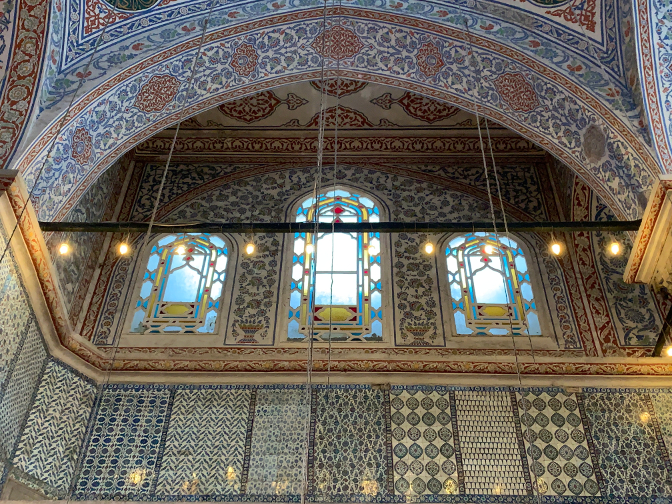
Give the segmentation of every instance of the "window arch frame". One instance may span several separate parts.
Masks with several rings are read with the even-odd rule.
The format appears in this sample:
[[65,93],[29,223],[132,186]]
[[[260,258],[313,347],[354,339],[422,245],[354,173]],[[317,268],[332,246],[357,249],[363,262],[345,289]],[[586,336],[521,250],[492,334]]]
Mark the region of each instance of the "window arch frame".
[[[229,314],[228,310],[231,304],[237,260],[237,242],[233,237],[222,233],[160,233],[152,236],[146,247],[137,254],[129,278],[129,288],[125,303],[125,311],[123,329],[119,346],[128,346],[132,339],[139,336],[147,340],[147,344],[159,343],[162,339],[175,337],[190,339],[196,338],[203,339],[223,336],[227,330]],[[190,236],[197,238],[204,235],[214,236],[223,241],[227,260],[222,272],[223,278],[221,291],[217,301],[219,305],[216,309],[217,315],[212,332],[200,332],[196,329],[192,332],[179,331],[133,332],[132,327],[141,292],[146,279],[145,275],[147,271],[149,261],[155,247],[164,239],[170,236]],[[139,239],[135,246],[141,247],[141,243]],[[137,342],[130,345],[137,346]],[[206,323],[205,317],[202,323]],[[165,274],[163,278],[168,278]]]
[[[393,306],[385,293],[391,292],[391,234],[379,234],[380,251],[378,255],[381,269],[380,287],[381,297],[381,307],[376,311],[381,311],[382,336],[380,341],[348,341],[332,340],[332,344],[337,344],[341,347],[354,346],[361,347],[374,345],[378,347],[385,346],[394,346],[391,330],[393,326]],[[280,281],[281,283],[278,324],[276,325],[279,337],[275,340],[279,346],[304,347],[308,339],[289,339],[289,311],[294,309],[290,306],[292,290],[292,269],[294,265],[294,250],[296,238],[296,234],[287,234],[283,245],[284,257],[283,262]],[[346,184],[337,183],[335,189],[349,192],[369,199],[378,210],[380,222],[388,219],[389,211],[388,205],[377,195],[368,190]],[[312,198],[312,191],[304,191],[291,202],[286,211],[286,221],[296,222],[297,213],[305,201]],[[322,188],[321,194],[325,194],[335,190],[332,184]],[[314,339],[314,345],[329,345],[329,340]]]
[[[514,233],[507,234],[522,250],[528,268],[529,280],[533,293],[533,298],[536,305],[535,311],[538,318],[541,334],[529,336],[536,346],[555,348],[555,342],[551,343],[548,338],[557,339],[556,329],[549,311],[548,295],[546,287],[542,279],[546,270],[540,261],[539,254],[526,238]],[[460,341],[481,342],[512,341],[513,336],[509,328],[508,334],[499,335],[491,334],[487,335],[479,334],[458,334],[453,306],[453,300],[450,285],[446,251],[451,241],[458,237],[470,234],[468,231],[443,235],[437,242],[437,267],[440,302],[444,312],[443,321],[447,337],[451,339]],[[518,341],[527,340],[528,334],[523,333],[514,335]],[[498,238],[507,238],[506,233],[497,231]],[[509,324],[505,323],[502,327],[508,328]]]

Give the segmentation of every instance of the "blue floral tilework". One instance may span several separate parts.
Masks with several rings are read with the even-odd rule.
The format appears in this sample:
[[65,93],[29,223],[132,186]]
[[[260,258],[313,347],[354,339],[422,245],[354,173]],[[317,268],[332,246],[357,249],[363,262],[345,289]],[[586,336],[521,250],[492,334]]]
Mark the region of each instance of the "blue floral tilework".
[[111,387],[103,392],[99,406],[94,413],[93,425],[83,461],[83,466],[75,490],[77,499],[135,499],[139,500],[152,494],[156,483],[156,467],[166,421],[169,416],[169,407],[171,392],[169,388],[139,387]]
[[544,495],[592,496],[599,495],[600,491],[594,469],[594,462],[591,458],[590,451],[575,394],[567,394],[552,390],[546,391],[536,391],[517,393],[517,403],[529,465],[536,491]]
[[252,438],[248,479],[246,493],[251,496],[256,495],[297,495],[301,493],[302,488],[310,410],[305,388],[284,389],[260,388],[257,393]]
[[660,428],[663,440],[669,453],[672,450],[672,393],[666,392],[659,392],[650,394]]
[[156,490],[156,494],[161,497],[194,495],[209,496],[235,495],[240,492],[249,404],[252,390],[248,388],[214,388],[178,389],[175,393]]
[[349,501],[353,499],[360,499],[364,496],[379,497],[386,490],[386,424],[383,412],[384,391],[365,388],[348,388],[319,389],[314,391],[313,400],[316,409],[314,415],[311,419],[313,431],[312,480],[310,484],[312,492],[318,500]]
[[606,488],[601,492],[604,496],[662,496],[671,495],[672,483],[659,446],[647,402],[646,394],[634,392],[625,393],[617,392],[591,392],[584,394],[586,412],[591,424],[591,433],[599,459],[601,470]]
[[4,455],[10,459],[20,435],[24,420],[30,408],[34,393],[41,376],[47,354],[36,320],[32,318],[22,339],[6,388],[3,392],[0,402],[0,445],[3,449]]
[[64,499],[68,494],[85,434],[88,421],[95,399],[96,389],[94,385],[65,366],[55,361],[50,361],[47,365],[13,460],[14,466],[44,484],[43,491],[48,495]]
[[526,495],[528,491],[526,477],[521,458],[519,439],[514,418],[510,394],[506,391],[490,390],[457,390],[455,396],[457,421],[464,474],[464,485],[466,494],[513,495]]
[[404,390],[395,388],[391,393],[391,419],[394,467],[394,492],[410,498],[426,494],[455,494],[459,492],[457,463],[455,453],[450,400],[447,390],[417,389]]

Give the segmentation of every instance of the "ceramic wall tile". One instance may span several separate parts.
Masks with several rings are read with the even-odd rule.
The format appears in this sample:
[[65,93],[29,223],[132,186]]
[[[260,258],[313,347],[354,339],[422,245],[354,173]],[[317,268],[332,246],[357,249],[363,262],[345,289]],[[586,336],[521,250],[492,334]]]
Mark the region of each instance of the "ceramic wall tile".
[[13,465],[33,478],[35,483],[40,484],[43,492],[53,497],[64,498],[68,496],[97,390],[95,385],[67,367],[55,361],[51,361],[47,364],[13,460]]
[[338,388],[314,390],[313,399],[314,410],[311,419],[312,454],[309,472],[309,483],[311,491],[317,500],[340,501],[348,501],[354,498],[360,499],[364,496],[380,498],[386,491],[387,474],[386,425],[384,410],[387,396],[383,391],[366,388]]
[[668,392],[659,392],[650,394],[660,428],[662,437],[669,453],[672,449],[672,393]]
[[5,457],[11,458],[15,445],[19,438],[24,420],[33,400],[33,394],[40,378],[47,353],[36,321],[33,317],[30,321],[17,353],[17,358],[14,365],[7,385],[0,401],[0,446]]
[[260,388],[257,393],[246,494],[251,495],[296,495],[301,493],[302,489],[310,410],[306,388]]
[[444,389],[435,392],[432,388],[408,389],[392,389],[390,398],[394,472],[394,492],[412,498],[419,495],[455,494],[459,492],[457,463],[455,453],[455,444],[452,426],[451,408],[448,391]]
[[517,403],[534,491],[546,495],[590,496],[600,495],[599,487],[584,427],[575,394],[567,394],[553,390],[543,391],[516,393]]
[[80,499],[122,499],[139,500],[154,493],[156,485],[156,467],[164,429],[169,413],[171,393],[169,389],[162,387],[142,387],[112,386],[103,393],[94,417],[92,427],[85,449],[82,468],[75,489],[75,498]]
[[457,422],[464,475],[464,485],[466,494],[525,495],[531,491],[530,479],[524,468],[524,456],[520,446],[521,442],[520,425],[515,417],[510,392],[494,390],[457,390],[455,396]]
[[664,460],[652,420],[652,411],[650,411],[648,394],[633,392],[629,393],[615,392],[589,392],[584,394],[586,414],[591,425],[590,429],[598,457],[605,487],[602,491],[602,495],[617,496],[664,496],[672,494],[672,476]]
[[160,463],[156,496],[179,498],[190,495],[211,496],[234,495],[240,493],[249,408],[252,391],[248,388],[195,388],[179,389],[175,392],[162,459]]

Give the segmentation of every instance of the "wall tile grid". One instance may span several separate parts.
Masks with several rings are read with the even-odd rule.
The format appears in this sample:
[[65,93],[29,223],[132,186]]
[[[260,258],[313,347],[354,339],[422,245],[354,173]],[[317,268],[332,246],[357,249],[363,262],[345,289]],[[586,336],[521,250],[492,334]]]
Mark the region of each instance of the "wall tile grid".
[[[665,444],[672,429],[669,411],[657,416],[656,411],[672,404],[672,393],[661,391],[624,393],[612,390],[577,393],[556,389],[519,390],[506,388],[394,387],[389,391],[362,386],[313,386],[309,399],[304,386],[108,386],[94,411],[73,495],[74,499],[270,501],[297,502],[303,489],[304,456],[308,456],[308,502],[472,502],[464,497],[471,495],[480,502],[555,502],[561,503],[642,502],[642,498],[672,496],[670,462]],[[56,477],[57,470],[42,463],[42,470]],[[21,463],[21,447],[14,462]]]

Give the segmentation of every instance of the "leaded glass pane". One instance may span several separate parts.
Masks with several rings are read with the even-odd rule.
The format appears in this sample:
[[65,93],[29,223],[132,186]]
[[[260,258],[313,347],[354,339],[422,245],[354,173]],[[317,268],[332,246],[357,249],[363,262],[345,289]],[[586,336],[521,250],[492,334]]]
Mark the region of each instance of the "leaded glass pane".
[[[292,276],[288,330],[288,340],[305,340],[312,334],[316,340],[349,341],[382,341],[380,241],[379,233],[319,233],[316,241],[312,233],[295,233],[292,262]],[[326,192],[315,199],[307,198],[296,212],[296,222],[378,222],[380,218],[379,210],[370,198],[340,188]]]
[[138,333],[214,333],[221,304],[221,295],[225,281],[228,250],[223,239],[207,234],[188,234],[170,235],[160,238],[152,248],[143,277],[144,281],[140,289],[131,324],[131,332]]
[[522,248],[512,239],[504,237],[496,237],[493,233],[477,232],[451,238],[446,248],[446,260],[456,331],[460,335],[488,336],[515,335],[540,335],[541,331],[527,265]]

